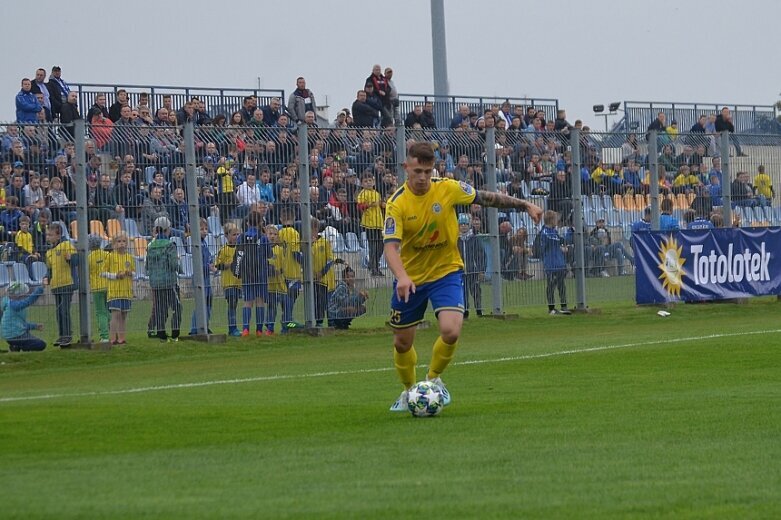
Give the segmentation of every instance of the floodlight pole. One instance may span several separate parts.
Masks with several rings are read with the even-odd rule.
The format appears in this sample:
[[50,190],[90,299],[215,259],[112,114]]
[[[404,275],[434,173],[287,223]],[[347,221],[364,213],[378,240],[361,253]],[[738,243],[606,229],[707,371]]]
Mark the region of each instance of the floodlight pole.
[[[440,102],[442,107],[447,106],[446,102],[449,95],[446,42],[446,37],[444,7],[444,0],[431,0],[430,4],[431,16],[432,50],[433,67],[434,101],[435,108]],[[437,121],[438,125],[446,126],[444,120],[447,116],[444,111],[435,109],[435,116],[439,115],[438,119],[443,118],[443,121]]]
[[89,219],[87,194],[85,141],[86,141],[85,121],[77,118],[74,122],[74,138],[76,166],[74,174],[76,193],[77,233],[76,248],[79,260],[77,267],[79,281],[78,288],[78,297],[80,330],[79,345],[90,346],[91,326],[90,292],[88,254],[89,256],[88,235],[89,231],[88,227]]

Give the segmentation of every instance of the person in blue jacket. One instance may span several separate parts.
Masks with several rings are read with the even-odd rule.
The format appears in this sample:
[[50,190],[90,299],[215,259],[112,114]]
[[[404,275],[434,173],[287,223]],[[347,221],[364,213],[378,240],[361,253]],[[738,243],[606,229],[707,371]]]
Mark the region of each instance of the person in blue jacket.
[[[557,229],[558,221],[558,213],[548,209],[543,216],[543,226],[540,232],[540,247],[542,254],[543,265],[546,278],[546,290],[549,315],[570,315],[572,311],[568,310],[565,281],[567,269],[565,254],[569,246],[565,244]],[[558,290],[560,302],[560,310],[555,309],[554,290]]]
[[44,289],[39,285],[31,295],[27,284],[16,281],[10,284],[7,290],[7,295],[0,300],[0,307],[2,311],[2,318],[0,322],[0,332],[9,345],[9,349],[13,352],[24,351],[43,351],[46,347],[46,342],[30,334],[30,330],[42,330],[43,324],[28,323],[27,318],[27,308],[33,304],[43,293]]
[[[206,241],[206,237],[208,233],[208,222],[205,218],[200,218],[199,222],[201,238],[201,250],[202,256],[205,299],[207,314],[207,332],[211,334],[212,332],[208,325],[211,314],[213,302],[211,280],[211,276],[215,271],[213,258]],[[192,312],[190,336],[197,334],[196,321],[196,316],[195,311]]]
[[32,83],[30,79],[24,78],[21,83],[21,89],[16,98],[16,118],[18,123],[36,123],[38,120],[38,114],[43,109],[35,94],[31,91],[32,87]]

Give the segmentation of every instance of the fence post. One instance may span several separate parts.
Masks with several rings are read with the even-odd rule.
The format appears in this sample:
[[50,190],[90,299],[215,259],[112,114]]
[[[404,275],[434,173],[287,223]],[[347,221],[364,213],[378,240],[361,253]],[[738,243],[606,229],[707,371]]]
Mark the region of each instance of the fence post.
[[406,175],[403,164],[406,160],[406,135],[403,121],[400,118],[396,120],[396,127],[395,125],[396,132],[395,136],[396,142],[396,174],[399,187],[406,181]]
[[649,131],[648,145],[649,195],[651,210],[651,229],[656,230],[660,230],[660,215],[659,194],[658,171],[658,134],[656,130]]
[[75,173],[75,179],[77,210],[77,228],[78,236],[76,246],[78,261],[77,269],[79,282],[78,287],[80,334],[78,344],[88,347],[91,343],[91,316],[88,256],[89,252],[89,221],[87,193],[85,145],[86,135],[84,119],[78,119],[74,121],[75,151],[76,166]]
[[184,125],[185,163],[186,170],[185,183],[190,229],[193,275],[192,282],[195,301],[195,327],[197,336],[208,336],[208,327],[202,245],[202,239],[200,231],[200,218],[198,206],[197,179],[195,164],[196,164],[193,122],[187,121]]
[[301,193],[301,249],[303,265],[302,264],[304,280],[303,287],[305,328],[312,329],[315,325],[314,279],[312,261],[312,244],[317,235],[312,235],[309,190],[309,165],[308,126],[305,122],[298,126],[297,132],[299,149],[299,163],[298,180]]
[[723,224],[725,228],[729,228],[733,226],[731,200],[732,202],[731,183],[730,147],[730,132],[725,130],[720,133],[720,153],[722,165],[722,179],[721,179],[723,203],[722,210]]
[[[503,283],[501,273],[501,256],[499,236],[498,209],[490,207],[487,210],[489,242],[492,253],[491,258],[491,276],[493,315],[500,316],[504,314],[503,303]],[[495,128],[491,127],[486,130],[486,186],[489,191],[497,191],[496,161],[495,134]]]
[[583,209],[581,183],[581,150],[580,141],[581,133],[580,129],[574,128],[570,134],[570,141],[572,149],[572,170],[570,178],[573,203],[573,219],[572,223],[574,230],[574,246],[575,268],[574,273],[576,285],[576,309],[583,311],[587,308],[586,286],[585,277],[584,228]]

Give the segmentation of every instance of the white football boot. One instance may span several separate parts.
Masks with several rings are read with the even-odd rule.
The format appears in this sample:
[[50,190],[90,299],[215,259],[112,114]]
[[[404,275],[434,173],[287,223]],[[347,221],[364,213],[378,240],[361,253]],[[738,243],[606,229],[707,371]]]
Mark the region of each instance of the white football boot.
[[439,387],[441,391],[443,406],[449,405],[451,401],[451,397],[449,392],[446,387],[441,378],[438,377],[433,379],[426,379]]
[[399,397],[395,402],[390,408],[390,411],[395,412],[409,412],[408,405],[408,391],[404,389],[401,393]]

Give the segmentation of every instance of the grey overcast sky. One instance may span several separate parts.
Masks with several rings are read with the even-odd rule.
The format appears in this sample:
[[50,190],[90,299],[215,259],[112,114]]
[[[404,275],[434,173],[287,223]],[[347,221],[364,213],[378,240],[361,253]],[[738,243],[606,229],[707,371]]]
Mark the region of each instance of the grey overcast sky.
[[[430,18],[430,2],[423,0],[360,1],[356,0],[242,0],[170,2],[165,0],[122,2],[83,0],[76,2],[38,0],[32,8],[23,2],[3,2],[1,24],[4,43],[4,72],[0,85],[0,121],[15,119],[14,99],[22,77],[33,77],[35,68],[61,65],[65,81],[118,84],[253,88],[259,84],[263,88],[284,88],[288,94],[301,74],[322,105],[328,97],[331,120],[340,108],[350,105],[374,63],[394,67],[396,85],[402,93],[433,93]],[[781,41],[779,0],[656,0],[650,1],[582,0],[445,0],[450,94],[459,95],[558,97],[571,122],[579,117],[596,129],[604,128],[603,120],[593,116],[592,104],[631,100],[764,104],[776,103],[781,86],[781,69],[775,60]]]

